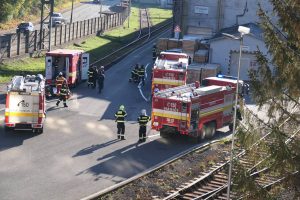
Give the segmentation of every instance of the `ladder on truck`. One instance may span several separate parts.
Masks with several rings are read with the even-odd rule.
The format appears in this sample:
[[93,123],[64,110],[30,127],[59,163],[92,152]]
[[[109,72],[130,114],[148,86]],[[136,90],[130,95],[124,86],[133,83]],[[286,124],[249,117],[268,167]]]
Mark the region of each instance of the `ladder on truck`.
[[44,77],[40,74],[36,75],[38,76],[33,75],[19,76],[14,76],[10,85],[9,84],[7,89],[8,91],[21,92],[29,92],[27,93],[34,92],[40,92],[44,91],[45,85],[45,81]]

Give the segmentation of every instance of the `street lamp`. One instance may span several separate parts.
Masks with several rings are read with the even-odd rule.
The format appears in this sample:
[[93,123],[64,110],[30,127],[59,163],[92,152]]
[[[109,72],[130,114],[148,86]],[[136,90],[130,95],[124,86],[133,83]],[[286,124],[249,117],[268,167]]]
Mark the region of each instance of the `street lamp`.
[[239,26],[238,29],[240,35],[239,37],[229,34],[225,33],[221,33],[225,36],[232,39],[241,41],[240,42],[239,53],[238,67],[237,82],[235,98],[234,117],[233,122],[232,141],[231,146],[231,150],[229,167],[228,178],[227,197],[228,200],[230,199],[230,192],[232,171],[233,159],[234,140],[235,133],[236,129],[237,108],[238,101],[239,87],[240,72],[241,62],[242,51],[243,41],[243,36],[250,33],[250,28],[242,26]]

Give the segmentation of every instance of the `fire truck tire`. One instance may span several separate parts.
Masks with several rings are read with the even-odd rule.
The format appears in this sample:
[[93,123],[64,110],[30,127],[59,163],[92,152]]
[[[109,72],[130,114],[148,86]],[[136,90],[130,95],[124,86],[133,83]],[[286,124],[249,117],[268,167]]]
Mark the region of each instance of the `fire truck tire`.
[[44,133],[43,132],[43,128],[39,128],[41,129],[37,129],[37,133],[40,134]]
[[6,133],[9,133],[13,131],[13,128],[12,127],[8,127],[6,125],[4,129]]
[[229,125],[229,129],[232,133],[233,129],[233,123],[230,123]]
[[216,123],[215,122],[212,122],[208,123],[208,129],[209,129],[206,135],[206,138],[213,138],[216,132]]
[[164,130],[160,130],[160,135],[162,138],[166,138],[170,137],[170,133],[169,132]]

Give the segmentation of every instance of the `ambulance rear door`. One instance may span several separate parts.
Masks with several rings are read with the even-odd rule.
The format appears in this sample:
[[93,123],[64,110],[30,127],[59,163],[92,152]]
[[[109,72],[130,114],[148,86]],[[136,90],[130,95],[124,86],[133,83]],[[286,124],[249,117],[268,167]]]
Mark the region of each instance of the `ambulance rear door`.
[[52,57],[50,56],[46,56],[46,61],[45,59],[46,64],[45,62],[46,67],[45,72],[46,80],[52,80],[53,73],[52,70],[53,70],[52,67]]
[[87,80],[88,78],[89,61],[89,54],[87,53],[83,53],[81,59],[81,80]]

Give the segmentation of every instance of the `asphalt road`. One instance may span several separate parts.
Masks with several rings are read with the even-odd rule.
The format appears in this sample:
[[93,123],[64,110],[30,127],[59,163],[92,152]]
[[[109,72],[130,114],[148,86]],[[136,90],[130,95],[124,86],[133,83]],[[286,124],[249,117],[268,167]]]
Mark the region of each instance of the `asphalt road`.
[[[82,21],[88,19],[94,18],[100,16],[99,11],[100,13],[100,4],[93,3],[93,1],[83,1],[78,5],[74,6],[73,11],[73,22],[78,21]],[[111,6],[115,5],[120,3],[120,0],[102,0],[102,11],[108,11]],[[71,11],[71,7],[70,10],[62,13],[63,17],[65,18],[67,22],[70,22]],[[15,29],[11,29],[13,30],[2,30],[0,31],[0,35],[3,35],[9,33],[15,33]],[[35,30],[39,30],[40,26],[39,22],[34,22],[33,21]]]
[[[23,131],[12,133],[5,133],[1,126],[0,133],[0,188],[1,200],[58,199],[79,199],[86,196],[125,180],[154,166],[185,150],[192,148],[195,144],[183,138],[178,138],[166,140],[159,137],[155,131],[149,131],[150,138],[143,144],[137,144],[138,136],[138,125],[135,123],[141,109],[146,108],[149,115],[152,104],[143,99],[135,84],[128,82],[132,64],[139,63],[146,65],[152,62],[151,43],[133,52],[106,72],[105,88],[102,94],[98,94],[95,89],[88,89],[86,84],[82,84],[73,91],[74,95],[68,103],[69,108],[65,109],[61,107],[57,108],[54,101],[48,103],[47,117],[43,134],[37,135]],[[116,140],[116,125],[114,121],[114,114],[121,103],[125,105],[128,114],[126,126],[126,141]],[[148,79],[143,93],[147,98],[150,94],[150,65],[148,65]],[[3,109],[0,113],[1,122],[3,120]]]

